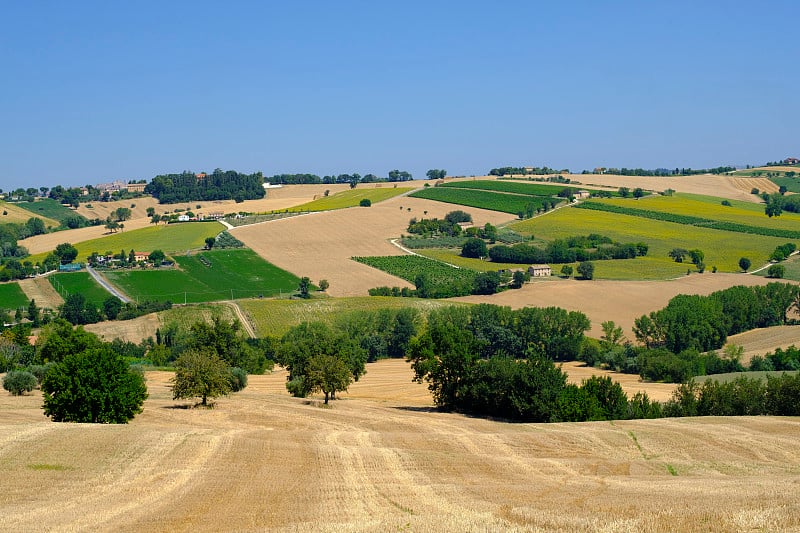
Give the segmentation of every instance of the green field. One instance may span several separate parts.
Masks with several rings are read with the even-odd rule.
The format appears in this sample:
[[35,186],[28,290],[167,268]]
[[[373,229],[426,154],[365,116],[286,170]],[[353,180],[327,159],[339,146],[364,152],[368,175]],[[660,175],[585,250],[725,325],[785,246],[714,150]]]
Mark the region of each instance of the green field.
[[0,309],[10,310],[14,310],[21,307],[27,307],[29,300],[16,282],[9,283],[0,283]]
[[[100,238],[74,244],[79,252],[77,261],[85,261],[92,252],[103,254],[107,251],[118,253],[122,250],[129,252],[132,248],[136,251],[152,251],[158,248],[168,254],[176,252],[184,252],[190,249],[202,248],[206,237],[214,237],[226,228],[218,222],[197,223],[185,223],[160,226],[153,226],[131,231],[123,231]],[[33,262],[42,261],[47,254],[41,253],[27,259]],[[68,235],[64,240],[68,243]]]
[[243,300],[237,303],[252,319],[258,336],[281,336],[292,327],[304,322],[320,321],[331,324],[339,317],[350,312],[363,311],[376,311],[380,309],[411,307],[425,311],[447,305],[455,305],[451,302],[426,299],[373,296],[375,297],[333,298],[302,300],[275,299],[271,300]]
[[36,217],[41,218],[46,227],[57,227],[61,224],[58,220],[52,219],[40,214],[36,214],[32,213],[26,209],[20,207],[18,203],[10,203],[0,200],[0,223],[25,223],[29,218]]
[[192,325],[198,322],[204,321],[210,323],[212,318],[217,316],[224,320],[231,322],[237,318],[234,308],[230,305],[209,303],[210,304],[198,304],[187,306],[177,306],[170,309],[158,313],[159,320],[162,325],[167,325],[173,323],[177,324],[181,331],[189,331]]
[[342,192],[326,197],[322,197],[307,203],[284,210],[290,212],[323,211],[339,209],[359,206],[362,199],[369,199],[373,204],[405,193],[414,190],[413,188],[392,187],[382,188],[370,188],[354,189]]
[[438,187],[466,189],[472,189],[510,193],[531,196],[543,196],[548,197],[557,195],[560,192],[567,188],[578,190],[578,186],[537,184],[514,181],[486,180],[475,180],[473,181],[466,181],[450,182],[439,185]]
[[770,218],[764,214],[764,204],[759,204],[734,200],[728,200],[731,206],[721,205],[722,199],[714,197],[681,193],[677,193],[672,196],[649,196],[638,200],[626,199],[605,199],[596,201],[606,204],[651,211],[704,218],[716,221],[726,221],[749,226],[789,230],[800,231],[800,214],[783,212],[781,216]]
[[[800,281],[800,255],[794,255],[778,264],[784,265],[785,270],[785,274],[783,278],[789,280]],[[768,269],[765,269],[753,275],[766,276]]]
[[647,256],[634,259],[601,261],[595,262],[595,277],[606,279],[664,279],[686,274],[687,268],[693,268],[692,264],[676,263],[666,255],[674,248],[700,249],[705,253],[706,275],[713,275],[710,271],[714,265],[722,272],[739,272],[738,261],[742,256],[750,258],[754,268],[764,263],[776,247],[785,243],[787,239],[716,230],[600,211],[567,208],[558,210],[547,215],[513,223],[508,226],[519,233],[534,234],[538,238],[550,240],[591,233],[598,233],[620,242],[646,242],[650,248]]
[[[770,182],[771,181],[780,187],[781,186],[785,186],[787,191],[796,193],[800,193],[800,177],[784,177],[774,177],[770,178]],[[798,174],[800,174],[800,169],[798,169]]]
[[539,208],[546,199],[538,196],[529,196],[472,189],[444,187],[436,187],[419,190],[409,196],[448,203],[514,214],[526,211],[528,205],[533,205],[534,209]]
[[48,279],[56,291],[64,298],[72,294],[80,293],[84,295],[87,301],[99,307],[111,294],[107,291],[96,282],[88,272],[75,272],[73,273],[62,273],[50,275]]
[[419,274],[425,274],[433,285],[444,285],[454,282],[459,284],[463,283],[471,285],[475,276],[475,271],[453,267],[431,259],[414,255],[395,256],[353,257],[353,259],[413,283]]
[[66,219],[70,217],[75,217],[86,218],[68,207],[50,198],[39,199],[34,202],[15,202],[14,205],[26,210],[37,216],[44,217],[58,221],[59,224],[63,224]]
[[705,381],[712,380],[722,383],[727,383],[735,380],[738,378],[745,377],[749,379],[758,379],[765,381],[767,376],[775,377],[779,377],[784,374],[794,375],[798,373],[798,371],[750,371],[746,372],[737,372],[721,374],[716,374],[705,376],[701,376],[694,379],[701,383]]
[[[478,259],[462,257],[459,249],[442,249],[430,248],[426,249],[414,250],[419,254],[429,258],[444,262],[466,269],[483,272],[515,268],[527,269],[529,265],[525,264],[501,263],[495,263]],[[554,268],[554,272],[558,270]]]
[[249,249],[226,249],[207,251],[189,256],[184,255],[174,256],[180,268],[137,270],[106,271],[105,276],[130,297],[137,300],[169,300],[175,303],[194,303],[244,298],[276,296],[296,291],[300,278],[269,263]]

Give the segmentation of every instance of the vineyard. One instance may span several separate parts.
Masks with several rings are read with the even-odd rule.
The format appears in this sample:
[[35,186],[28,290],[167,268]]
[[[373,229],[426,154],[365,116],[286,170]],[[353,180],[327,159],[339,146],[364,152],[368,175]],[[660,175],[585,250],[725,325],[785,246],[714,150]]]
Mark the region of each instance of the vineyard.
[[551,199],[537,196],[529,196],[473,189],[446,187],[425,188],[415,192],[409,196],[477,208],[515,214],[523,213],[530,210],[536,210],[543,207],[545,201],[549,201]]
[[458,268],[424,257],[413,255],[406,255],[402,256],[356,257],[352,259],[416,284],[420,276],[424,276],[426,285],[430,290],[430,297],[445,297],[465,295],[470,294],[473,288],[476,272],[468,269]]

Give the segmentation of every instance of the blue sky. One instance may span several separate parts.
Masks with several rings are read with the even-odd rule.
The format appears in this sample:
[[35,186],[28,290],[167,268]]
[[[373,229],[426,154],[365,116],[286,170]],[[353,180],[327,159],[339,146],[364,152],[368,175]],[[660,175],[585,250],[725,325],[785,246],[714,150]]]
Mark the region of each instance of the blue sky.
[[598,166],[663,167],[758,163],[799,154],[800,41],[796,28],[800,10],[795,2],[694,1],[646,2],[415,2],[80,2],[5,2],[0,10],[5,29],[0,35],[0,188],[92,184],[113,179],[151,179],[155,174],[193,170],[234,169],[247,172],[386,173],[394,167],[422,177],[428,168],[446,168],[450,174],[481,174],[498,165],[545,165],[576,170]]

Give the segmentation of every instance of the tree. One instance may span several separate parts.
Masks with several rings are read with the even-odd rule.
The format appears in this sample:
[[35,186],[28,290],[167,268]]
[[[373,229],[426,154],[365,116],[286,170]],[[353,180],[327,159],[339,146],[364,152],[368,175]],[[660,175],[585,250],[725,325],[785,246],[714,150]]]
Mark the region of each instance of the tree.
[[767,196],[766,200],[765,213],[769,218],[780,216],[783,210],[784,200],[780,193],[774,193]]
[[110,345],[105,345],[70,355],[47,372],[41,386],[44,396],[44,413],[56,422],[113,423],[126,423],[137,414],[141,413],[143,402],[148,396],[143,374],[130,368],[123,358],[114,352]]
[[165,258],[164,252],[158,249],[151,252],[148,256],[148,260],[153,264],[157,266],[161,265]]
[[69,243],[62,243],[56,246],[54,253],[59,259],[62,264],[66,264],[70,263],[75,260],[78,254],[78,250],[74,246]]
[[310,358],[308,362],[306,378],[311,392],[323,392],[325,397],[324,403],[328,404],[330,395],[334,397],[337,391],[346,391],[353,378],[351,373],[344,361],[334,356],[321,354]]
[[457,224],[463,222],[472,222],[473,220],[471,214],[468,213],[461,210],[456,210],[447,213],[444,218],[448,223],[453,224]]
[[589,280],[593,279],[594,270],[594,266],[593,262],[589,261],[585,261],[579,263],[577,267],[577,271],[581,276],[584,280]]
[[108,320],[115,320],[119,314],[123,304],[121,300],[117,296],[109,295],[103,302],[103,312]]
[[633,190],[633,197],[639,199],[637,198],[642,198],[645,194],[642,188],[638,188],[638,187]]
[[698,249],[694,249],[689,251],[689,256],[691,257],[692,263],[699,267],[702,262],[703,262],[704,258],[704,252]]
[[36,363],[41,364],[52,362],[62,362],[68,355],[99,347],[101,344],[99,338],[95,335],[86,331],[81,327],[74,328],[72,324],[63,319],[56,319],[42,328],[36,343]]
[[214,246],[216,242],[216,238],[214,237],[207,237],[205,240],[205,246],[207,250],[211,250]]
[[561,271],[562,275],[567,278],[569,278],[573,273],[573,267],[570,265],[566,264],[562,266]]
[[751,265],[751,262],[749,258],[743,257],[741,259],[740,257],[738,264],[741,270],[745,272],[747,272]]
[[319,287],[322,292],[326,291],[328,287],[329,289],[330,284],[329,283],[326,279],[323,279],[319,281]]
[[443,179],[447,176],[447,171],[443,169],[431,169],[426,172],[426,177],[430,180]]
[[40,310],[36,304],[34,299],[31,299],[28,306],[27,313],[27,317],[32,323],[32,327],[38,327],[40,324]]
[[668,254],[668,256],[678,263],[682,263],[685,257],[689,255],[689,251],[682,248],[673,248]]
[[37,386],[38,382],[36,378],[32,373],[25,371],[12,370],[7,373],[3,379],[3,388],[15,396],[20,396],[31,391]]
[[617,346],[623,342],[625,338],[622,328],[618,326],[612,321],[604,321],[601,325],[603,332],[601,338],[608,348]]
[[364,198],[360,200],[359,205],[361,207],[371,207],[371,200],[368,198]]
[[485,242],[479,238],[469,238],[462,247],[461,255],[464,257],[473,258],[482,258],[488,256],[488,250]]
[[526,280],[526,274],[522,271],[518,270],[513,273],[512,277],[511,288],[518,289],[522,287]]
[[146,215],[149,217],[153,217],[155,214],[155,208],[153,207],[148,207],[146,210]]
[[785,274],[785,269],[784,265],[778,264],[773,264],[768,268],[767,273],[767,278],[783,278]]
[[475,277],[473,293],[485,295],[495,294],[498,290],[500,285],[500,277],[498,271],[492,271],[488,272],[478,272]]
[[162,219],[161,215],[155,214],[150,216],[152,217],[151,218],[150,223],[153,224],[157,225]]
[[230,374],[227,363],[210,350],[189,349],[179,356],[175,363],[175,376],[172,380],[173,399],[187,399],[197,397],[201,398],[201,406],[208,407],[208,398],[212,399],[226,395],[231,392]]
[[629,197],[631,195],[630,190],[628,187],[620,187],[618,191],[619,195],[625,198]]
[[110,216],[105,225],[105,228],[109,230],[110,233],[113,233],[117,231],[121,228],[121,226],[119,222],[115,220],[111,220]]
[[123,222],[130,219],[131,215],[131,210],[128,208],[120,207],[115,210],[116,221]]
[[309,277],[302,277],[299,284],[298,289],[299,294],[298,294],[300,298],[306,299],[310,298],[310,289],[311,285]]

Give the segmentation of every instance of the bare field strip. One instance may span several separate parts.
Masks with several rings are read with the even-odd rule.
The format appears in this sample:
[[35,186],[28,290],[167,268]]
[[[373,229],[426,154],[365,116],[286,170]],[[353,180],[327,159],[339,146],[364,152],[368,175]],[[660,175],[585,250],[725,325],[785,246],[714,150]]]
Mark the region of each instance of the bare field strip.
[[34,299],[38,307],[43,308],[58,309],[56,308],[65,301],[53,287],[48,278],[44,277],[38,277],[36,278],[28,278],[18,281],[20,287],[29,299]]
[[[309,276],[314,283],[326,278],[330,283],[329,294],[333,296],[364,296],[371,287],[384,286],[414,287],[401,279],[351,260],[351,256],[379,256],[404,255],[402,251],[387,241],[406,232],[410,217],[440,217],[460,207],[433,201],[404,197],[396,197],[368,208],[359,207],[300,216],[232,229],[231,233],[271,263],[300,276]],[[476,226],[489,222],[495,225],[513,220],[513,215],[472,208],[463,209],[472,214]]]
[[707,273],[681,277],[674,280],[662,281],[620,281],[598,280],[588,281],[553,279],[525,284],[521,289],[508,291],[488,296],[463,296],[451,300],[473,303],[488,303],[519,308],[527,306],[534,307],[558,306],[568,310],[581,311],[588,316],[592,324],[590,335],[598,338],[602,334],[601,323],[610,319],[622,328],[629,339],[633,340],[632,328],[635,319],[644,314],[663,308],[671,298],[679,294],[696,294],[705,295],[735,285],[763,285],[772,280],[744,274]]
[[127,425],[55,424],[43,419],[39,392],[27,397],[0,396],[0,465],[0,514],[4,530],[186,531],[539,531],[706,531],[797,530],[800,526],[795,487],[800,464],[796,448],[800,419],[763,417],[678,419],[559,424],[512,424],[429,410],[424,385],[410,383],[410,369],[399,360],[368,365],[368,374],[329,409],[320,408],[317,400],[292,399],[283,390],[283,373],[251,377],[248,389],[220,401],[214,410],[176,409],[168,387],[169,372],[147,372],[149,394],[144,413]]

